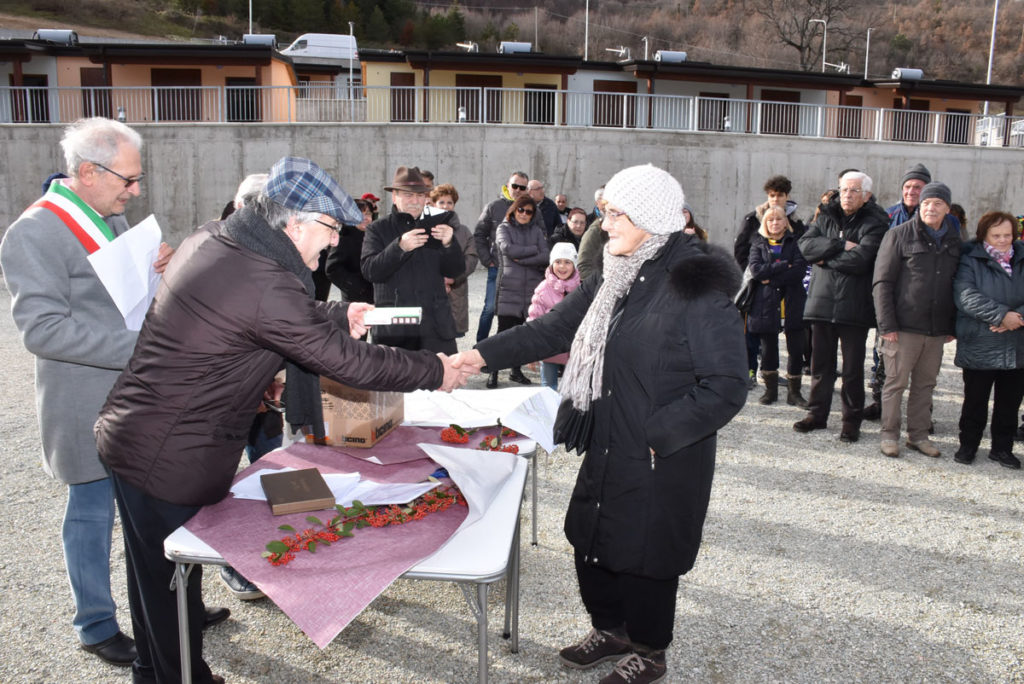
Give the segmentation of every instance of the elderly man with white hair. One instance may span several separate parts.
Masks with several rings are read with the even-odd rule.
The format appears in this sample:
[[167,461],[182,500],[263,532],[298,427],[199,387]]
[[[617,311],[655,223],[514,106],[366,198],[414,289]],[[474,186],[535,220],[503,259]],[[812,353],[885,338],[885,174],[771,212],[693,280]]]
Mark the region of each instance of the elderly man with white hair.
[[[120,631],[110,588],[110,556],[115,507],[110,480],[98,457],[91,427],[109,390],[132,353],[138,332],[127,328],[124,319],[87,257],[130,228],[123,215],[127,203],[139,195],[143,176],[141,155],[142,139],[136,131],[116,121],[99,117],[77,121],[66,129],[61,142],[69,178],[57,181],[9,227],[0,246],[0,262],[12,299],[12,312],[26,348],[35,355],[37,404],[44,470],[69,488],[62,530],[64,558],[76,609],[72,623],[82,648],[112,665],[129,666],[137,654],[132,640]],[[173,250],[162,244],[155,270],[162,272]]]
[[850,443],[859,440],[864,404],[864,363],[866,339],[869,329],[876,325],[872,296],[872,275],[879,246],[888,226],[888,214],[871,198],[872,179],[862,172],[852,171],[842,175],[838,192],[821,210],[797,243],[807,262],[814,265],[803,319],[812,323],[811,383],[807,415],[793,425],[795,431],[805,433],[827,427],[836,377],[837,345],[842,346],[842,425],[839,440]]

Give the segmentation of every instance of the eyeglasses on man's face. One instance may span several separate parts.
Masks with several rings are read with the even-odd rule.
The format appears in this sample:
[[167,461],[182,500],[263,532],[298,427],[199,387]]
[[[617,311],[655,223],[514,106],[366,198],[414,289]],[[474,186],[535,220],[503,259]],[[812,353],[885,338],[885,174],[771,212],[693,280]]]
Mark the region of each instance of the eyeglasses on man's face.
[[527,215],[534,215],[534,210],[530,208],[526,207],[520,207],[516,209],[516,213]]
[[341,226],[336,224],[332,224],[322,221],[318,219],[314,219],[314,223],[315,222],[330,229],[332,232],[340,234]]
[[117,172],[97,162],[91,162],[97,167],[115,176],[124,182],[124,187],[127,188],[134,184],[139,183],[144,179],[146,173],[140,173],[138,176],[129,178],[124,176]]
[[852,194],[854,195],[862,193],[862,188],[840,188],[840,194]]

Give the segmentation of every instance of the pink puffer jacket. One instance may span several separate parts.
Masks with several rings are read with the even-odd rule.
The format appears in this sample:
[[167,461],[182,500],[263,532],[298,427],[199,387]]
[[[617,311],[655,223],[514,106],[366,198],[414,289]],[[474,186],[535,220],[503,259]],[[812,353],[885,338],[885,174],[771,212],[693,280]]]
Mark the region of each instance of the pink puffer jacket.
[[[581,282],[578,270],[574,270],[573,275],[567,280],[561,280],[554,274],[550,266],[546,269],[544,280],[535,287],[528,313],[528,321],[540,317],[546,313],[564,298],[568,294],[577,288]],[[564,353],[543,360],[549,363],[566,364],[569,357],[568,353]]]

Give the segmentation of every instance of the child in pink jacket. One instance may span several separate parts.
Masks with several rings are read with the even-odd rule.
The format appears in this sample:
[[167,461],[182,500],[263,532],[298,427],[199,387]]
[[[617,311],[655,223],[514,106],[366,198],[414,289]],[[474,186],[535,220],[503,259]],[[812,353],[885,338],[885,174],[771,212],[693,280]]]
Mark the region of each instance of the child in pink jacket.
[[[535,289],[528,312],[528,320],[532,320],[543,315],[579,286],[581,279],[576,268],[577,260],[577,252],[575,246],[568,242],[558,242],[550,250],[549,266],[546,270],[544,279]],[[541,364],[541,377],[543,385],[557,390],[558,378],[568,359],[568,352],[544,360]]]

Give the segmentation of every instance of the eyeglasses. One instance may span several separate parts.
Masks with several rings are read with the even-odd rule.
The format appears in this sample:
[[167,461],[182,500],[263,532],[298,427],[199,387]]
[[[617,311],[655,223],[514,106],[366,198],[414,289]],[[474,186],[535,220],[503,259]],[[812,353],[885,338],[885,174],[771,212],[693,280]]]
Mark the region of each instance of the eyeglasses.
[[319,224],[328,228],[332,231],[336,233],[340,234],[341,227],[335,224],[330,224],[325,222],[318,219],[314,219],[314,222],[319,223]]
[[524,185],[516,184],[511,184],[511,188],[515,190],[525,191],[528,190],[528,187]]
[[612,220],[616,220],[621,217],[625,216],[629,220],[627,213],[623,211],[614,211],[606,209],[605,213],[607,217]]
[[517,213],[528,215],[533,215],[535,210],[525,207],[520,207],[516,209]]
[[137,177],[129,178],[124,176],[103,165],[96,162],[91,162],[96,166],[124,181],[124,187],[127,188],[136,183],[141,183],[145,176],[145,173],[140,173]]
[[840,194],[859,194],[864,191],[860,188],[840,188]]

